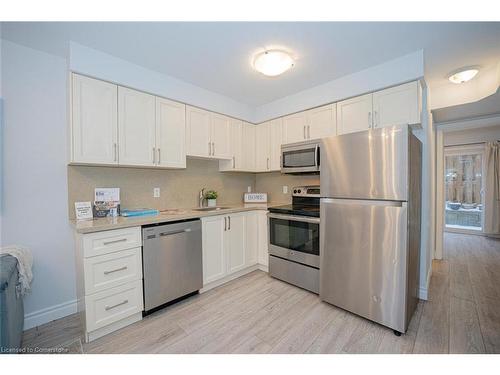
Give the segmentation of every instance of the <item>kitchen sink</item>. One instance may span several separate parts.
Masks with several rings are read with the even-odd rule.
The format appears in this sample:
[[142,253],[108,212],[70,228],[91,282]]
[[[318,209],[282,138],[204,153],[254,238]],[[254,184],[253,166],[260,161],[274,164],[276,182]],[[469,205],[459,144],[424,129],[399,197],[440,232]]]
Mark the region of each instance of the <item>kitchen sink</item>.
[[231,207],[204,207],[202,208],[195,208],[194,211],[215,211],[224,209],[228,209]]

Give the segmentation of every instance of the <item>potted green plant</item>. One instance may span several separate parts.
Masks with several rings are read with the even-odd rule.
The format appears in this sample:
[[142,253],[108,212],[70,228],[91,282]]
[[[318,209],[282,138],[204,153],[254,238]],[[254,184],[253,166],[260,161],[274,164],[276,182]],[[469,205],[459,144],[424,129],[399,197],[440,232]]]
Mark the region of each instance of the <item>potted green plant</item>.
[[216,205],[216,200],[218,196],[218,194],[217,192],[213,190],[210,190],[205,193],[205,197],[207,200],[207,206],[210,207],[215,207]]

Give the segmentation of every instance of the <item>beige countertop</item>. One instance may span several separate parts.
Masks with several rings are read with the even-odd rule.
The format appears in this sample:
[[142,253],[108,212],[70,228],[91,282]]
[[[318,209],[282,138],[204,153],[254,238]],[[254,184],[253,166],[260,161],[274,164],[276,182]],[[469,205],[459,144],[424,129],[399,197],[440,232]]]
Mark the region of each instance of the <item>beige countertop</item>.
[[82,234],[129,227],[171,222],[181,220],[200,218],[204,217],[222,215],[233,213],[256,210],[266,210],[270,207],[280,205],[280,203],[255,203],[251,204],[229,205],[221,209],[210,211],[198,211],[195,209],[172,209],[160,211],[158,215],[143,216],[137,217],[124,217],[104,218],[80,221],[70,220],[70,221],[76,232]]

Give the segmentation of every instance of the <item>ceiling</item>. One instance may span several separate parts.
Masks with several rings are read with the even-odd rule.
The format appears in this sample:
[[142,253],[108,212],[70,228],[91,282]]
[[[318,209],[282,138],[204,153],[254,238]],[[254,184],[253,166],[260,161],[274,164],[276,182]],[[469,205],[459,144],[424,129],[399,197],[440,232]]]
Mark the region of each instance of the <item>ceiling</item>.
[[[446,77],[449,72],[462,66],[479,65],[483,68],[491,68],[500,62],[500,23],[418,22],[399,23],[383,22],[272,22],[268,23],[258,22],[211,23],[203,22],[114,22],[61,23],[47,22],[26,23],[20,22],[8,23],[2,24],[2,38],[24,45],[58,55],[67,56],[70,40],[129,61],[150,69],[182,80],[252,106],[258,106],[421,49],[424,49],[426,80],[429,86],[446,84]],[[255,53],[269,47],[279,47],[291,50],[297,59],[295,67],[281,76],[273,78],[266,77],[251,69],[251,57]]]

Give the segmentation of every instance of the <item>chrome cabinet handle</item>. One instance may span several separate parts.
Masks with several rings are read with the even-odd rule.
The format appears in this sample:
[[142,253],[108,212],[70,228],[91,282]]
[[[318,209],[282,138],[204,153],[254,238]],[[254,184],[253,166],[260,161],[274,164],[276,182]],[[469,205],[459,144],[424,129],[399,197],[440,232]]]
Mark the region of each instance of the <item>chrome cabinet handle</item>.
[[116,269],[108,271],[106,271],[102,272],[106,275],[116,272],[120,271],[125,270],[129,267],[125,266],[123,266],[123,267]]
[[216,143],[212,142],[212,156],[216,155],[215,154],[215,144]]
[[233,156],[232,160],[233,158],[233,169],[235,169],[235,156]]
[[110,306],[106,306],[105,309],[107,311],[120,306],[128,303],[128,300],[125,300],[117,304]]
[[227,229],[227,217],[224,217],[224,231],[228,230]]
[[266,163],[267,169],[269,170],[270,169],[269,164],[269,158],[268,156]]
[[127,241],[127,238],[123,238],[121,239],[115,240],[103,242],[103,245],[108,245]]
[[228,216],[228,230],[231,230],[231,218],[232,217]]
[[208,144],[209,150],[208,148],[209,154],[210,157],[212,155],[211,150],[211,143],[209,140]]
[[373,120],[373,127],[377,127],[377,113],[378,115],[377,111],[374,111]]
[[157,149],[158,153],[158,159],[157,164],[159,165],[161,163],[161,159],[160,148]]
[[371,128],[372,126],[372,115],[371,111],[369,112],[368,113],[368,128]]
[[303,129],[303,138],[306,139],[306,127],[304,124]]
[[157,148],[153,147],[153,164],[156,164],[156,149]]
[[308,125],[308,139],[310,139],[310,125]]
[[117,161],[117,143],[114,143],[113,146],[114,157],[114,161]]

